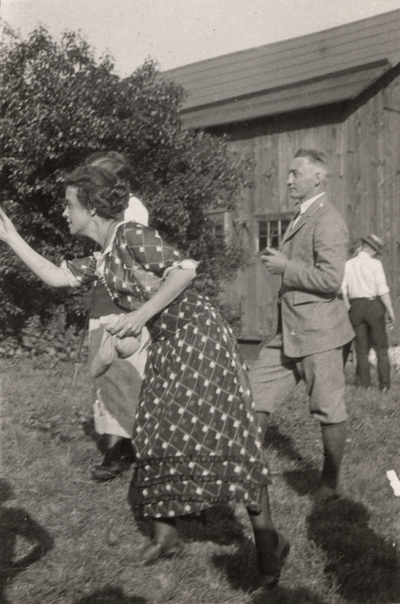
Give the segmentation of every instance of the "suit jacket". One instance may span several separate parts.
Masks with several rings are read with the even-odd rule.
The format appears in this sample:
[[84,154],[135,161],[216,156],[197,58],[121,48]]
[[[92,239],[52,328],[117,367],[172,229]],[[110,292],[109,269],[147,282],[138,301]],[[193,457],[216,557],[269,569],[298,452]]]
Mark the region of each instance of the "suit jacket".
[[312,203],[293,228],[291,223],[282,239],[281,250],[289,259],[289,263],[282,277],[282,286],[280,294],[284,354],[290,357],[301,357],[339,347],[350,341],[354,335],[343,299],[339,294],[344,276],[345,263],[347,258],[348,232],[344,219],[324,194]]

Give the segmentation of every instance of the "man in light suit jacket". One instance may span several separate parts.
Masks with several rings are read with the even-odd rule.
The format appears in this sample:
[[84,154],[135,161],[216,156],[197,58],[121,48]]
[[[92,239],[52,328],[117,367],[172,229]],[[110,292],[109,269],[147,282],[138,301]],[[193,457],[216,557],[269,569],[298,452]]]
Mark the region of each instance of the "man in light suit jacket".
[[263,347],[251,373],[252,387],[260,423],[265,431],[268,416],[286,399],[301,379],[305,381],[310,401],[310,411],[320,421],[324,451],[324,462],[320,484],[315,495],[321,499],[337,494],[340,469],[346,437],[347,416],[345,402],[345,386],[342,347],[354,337],[345,305],[340,293],[347,256],[348,230],[341,215],[328,200],[325,189],[328,172],[326,155],[314,149],[299,149],[291,165],[287,182],[290,196],[296,203],[294,217],[283,238],[280,251],[267,248],[260,257],[270,274],[281,275],[282,283],[278,305],[279,317],[277,330]]

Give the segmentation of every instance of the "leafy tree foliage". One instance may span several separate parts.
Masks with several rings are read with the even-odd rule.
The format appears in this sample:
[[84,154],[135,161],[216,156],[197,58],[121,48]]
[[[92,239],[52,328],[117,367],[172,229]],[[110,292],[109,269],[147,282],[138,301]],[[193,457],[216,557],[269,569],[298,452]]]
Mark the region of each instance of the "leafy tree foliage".
[[[71,238],[61,215],[63,207],[63,174],[75,168],[91,153],[102,150],[116,150],[127,154],[135,170],[134,190],[149,207],[152,224],[186,253],[202,261],[197,286],[206,294],[216,297],[222,279],[230,277],[240,263],[240,252],[216,236],[207,219],[207,210],[218,205],[232,208],[246,173],[245,162],[229,157],[225,140],[203,133],[182,129],[179,114],[184,92],[172,82],[165,81],[152,62],[146,62],[129,77],[122,79],[115,73],[112,61],[108,55],[97,62],[88,44],[76,33],[65,33],[61,41],[56,41],[40,26],[24,41],[8,31],[0,47],[0,183],[0,201],[13,220],[22,236],[38,251],[53,261],[88,253],[91,244]],[[18,332],[27,319],[35,315],[47,320],[63,306],[66,310],[69,324],[82,320],[81,296],[76,293],[53,291],[40,283],[4,245],[0,243],[0,292],[1,298],[0,323],[8,333]]]

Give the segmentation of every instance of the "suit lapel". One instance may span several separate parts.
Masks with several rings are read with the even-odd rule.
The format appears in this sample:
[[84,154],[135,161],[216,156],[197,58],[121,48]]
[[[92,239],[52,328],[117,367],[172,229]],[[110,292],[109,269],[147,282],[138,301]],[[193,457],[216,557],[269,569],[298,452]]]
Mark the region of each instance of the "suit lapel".
[[289,225],[283,237],[280,248],[282,250],[284,244],[296,234],[307,222],[322,206],[326,202],[327,197],[325,192],[323,195],[313,202],[309,208],[302,214],[297,222],[292,228],[293,220]]

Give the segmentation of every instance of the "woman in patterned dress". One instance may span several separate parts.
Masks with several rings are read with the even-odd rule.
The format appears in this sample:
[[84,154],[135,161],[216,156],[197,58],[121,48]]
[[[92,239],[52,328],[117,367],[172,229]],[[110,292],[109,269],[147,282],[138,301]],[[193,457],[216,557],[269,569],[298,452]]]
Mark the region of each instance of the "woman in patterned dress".
[[181,550],[175,525],[176,517],[198,513],[218,503],[241,502],[246,506],[254,533],[259,571],[268,587],[278,583],[281,567],[289,551],[289,543],[274,527],[269,506],[267,485],[270,481],[269,472],[264,456],[247,374],[230,327],[209,301],[188,288],[195,275],[197,262],[182,258],[178,251],[164,241],[155,230],[133,222],[118,221],[117,216],[126,203],[129,190],[112,173],[99,167],[83,166],[66,178],[66,208],[64,212],[71,233],[91,238],[102,246],[102,252],[91,257],[64,263],[59,268],[35,252],[18,234],[7,216],[0,209],[0,236],[40,279],[52,287],[76,286],[90,283],[99,274],[111,298],[125,310],[110,333],[120,338],[139,335],[145,325],[152,336],[134,426],[136,507],[141,516],[153,518],[154,538],[141,552],[140,560],[144,565],[175,554]]

